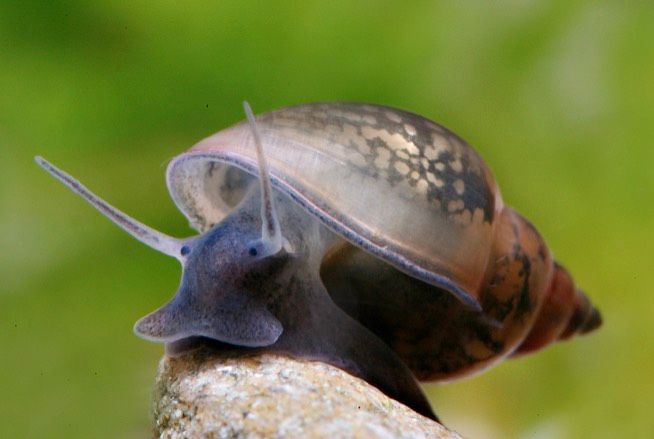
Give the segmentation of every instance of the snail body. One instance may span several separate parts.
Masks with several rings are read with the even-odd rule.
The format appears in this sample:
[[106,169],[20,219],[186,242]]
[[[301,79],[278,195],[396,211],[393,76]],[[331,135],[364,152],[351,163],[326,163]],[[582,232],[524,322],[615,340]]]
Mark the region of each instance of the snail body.
[[225,343],[236,349],[271,351],[329,362],[367,381],[425,416],[436,418],[416,380],[449,380],[478,372],[507,357],[534,351],[556,340],[592,330],[602,322],[597,311],[551,254],[539,233],[526,219],[504,204],[492,174],[478,154],[458,136],[421,116],[387,107],[361,104],[328,103],[299,105],[266,113],[214,134],[172,160],[167,169],[167,185],[175,203],[200,235],[185,239],[172,238],[139,223],[95,196],[77,181],[40,158],[37,162],[140,241],[181,261],[184,270],[178,291],[169,303],[135,323],[135,333],[147,339],[165,343],[168,354],[177,355],[208,341]]

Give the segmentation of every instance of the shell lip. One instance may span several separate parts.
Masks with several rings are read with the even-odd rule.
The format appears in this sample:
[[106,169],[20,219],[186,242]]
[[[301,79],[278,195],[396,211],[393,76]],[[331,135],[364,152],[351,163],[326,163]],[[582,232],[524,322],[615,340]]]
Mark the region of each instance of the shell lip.
[[[296,202],[328,228],[354,245],[378,257],[408,275],[435,286],[444,289],[454,295],[463,305],[476,312],[483,312],[483,308],[477,298],[454,281],[446,276],[429,270],[397,252],[389,250],[386,246],[377,244],[356,231],[345,222],[337,220],[325,210],[314,203],[291,184],[279,176],[274,168],[270,168],[270,177],[272,186],[286,195]],[[208,152],[204,151],[191,151],[176,157],[169,163],[166,174],[167,186],[173,200],[181,212],[193,223],[194,218],[173,185],[173,175],[177,166],[188,160],[204,160],[222,163],[240,168],[252,175],[257,176],[257,164],[254,159],[225,150]]]

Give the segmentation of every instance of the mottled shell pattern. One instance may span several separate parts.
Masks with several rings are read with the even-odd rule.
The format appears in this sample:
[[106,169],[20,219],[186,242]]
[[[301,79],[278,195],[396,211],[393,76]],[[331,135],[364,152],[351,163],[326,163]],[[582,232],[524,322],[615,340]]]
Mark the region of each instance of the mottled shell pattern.
[[[329,227],[353,243],[414,277],[448,290],[471,307],[478,307],[478,300],[493,241],[495,219],[503,204],[495,181],[479,155],[454,133],[439,125],[415,114],[380,106],[340,103],[302,105],[272,111],[256,117],[265,147],[273,186],[289,195]],[[240,123],[203,140],[171,162],[167,174],[168,187],[176,204],[197,230],[204,231],[222,219],[238,200],[239,180],[244,177],[233,171],[232,165],[256,175],[256,152],[251,133],[246,124]]]

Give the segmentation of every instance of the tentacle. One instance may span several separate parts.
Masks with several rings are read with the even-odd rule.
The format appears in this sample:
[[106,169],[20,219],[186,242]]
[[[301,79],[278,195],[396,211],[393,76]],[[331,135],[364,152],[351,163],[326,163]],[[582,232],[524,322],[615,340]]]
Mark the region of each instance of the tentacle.
[[277,213],[275,209],[274,198],[272,194],[272,188],[269,175],[269,171],[263,150],[263,147],[260,134],[257,127],[253,113],[248,103],[244,100],[243,105],[249,123],[251,128],[257,153],[258,164],[261,188],[262,203],[261,207],[262,227],[262,236],[260,242],[256,246],[259,258],[275,254],[281,250],[283,242]]
[[38,155],[35,159],[35,162],[73,191],[82,197],[90,204],[100,212],[128,233],[143,243],[154,249],[183,261],[184,257],[181,253],[185,240],[174,238],[160,232],[145,225],[112,206],[89,190],[77,180],[68,174],[53,165]]

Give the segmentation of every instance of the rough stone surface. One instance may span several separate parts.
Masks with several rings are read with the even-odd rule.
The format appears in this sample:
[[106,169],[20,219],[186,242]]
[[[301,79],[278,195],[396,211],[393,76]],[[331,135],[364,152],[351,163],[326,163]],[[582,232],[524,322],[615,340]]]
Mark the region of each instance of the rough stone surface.
[[450,432],[440,425],[414,412],[405,406],[387,397],[375,388],[335,367],[318,362],[305,361],[270,355],[234,358],[207,354],[201,352],[177,358],[164,357],[160,362],[154,394],[154,436],[164,438],[208,437],[213,438],[294,438],[305,437],[328,438],[460,438],[457,434]]

